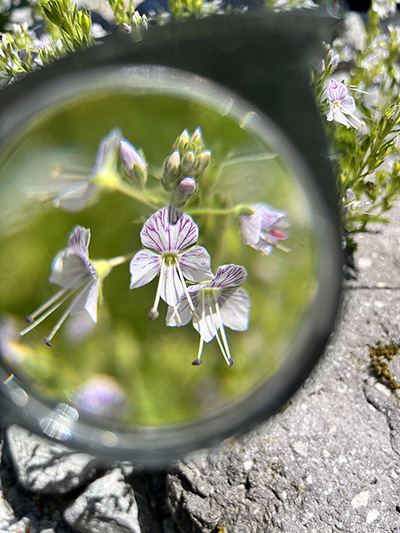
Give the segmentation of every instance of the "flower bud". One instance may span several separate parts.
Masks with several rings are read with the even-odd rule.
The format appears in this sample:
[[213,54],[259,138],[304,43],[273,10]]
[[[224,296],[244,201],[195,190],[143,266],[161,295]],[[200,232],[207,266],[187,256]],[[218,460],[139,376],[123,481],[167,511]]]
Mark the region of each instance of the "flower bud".
[[186,128],[176,140],[173,145],[173,150],[179,150],[180,154],[184,152],[190,140],[188,131]]
[[18,54],[21,61],[27,61],[28,59],[28,53],[25,49],[21,49]]
[[175,187],[175,196],[178,204],[183,205],[189,198],[189,197],[193,195],[196,190],[196,180],[190,177],[186,177]]
[[120,143],[120,154],[121,162],[122,166],[126,173],[133,181],[142,186],[146,183],[147,177],[147,164],[140,153],[127,140],[123,139]]
[[170,190],[170,185],[175,183],[177,179],[180,172],[180,166],[181,160],[180,155],[178,150],[175,150],[172,154],[165,159],[164,164],[163,175],[162,182],[166,190]]
[[211,150],[207,150],[203,152],[197,157],[196,176],[197,176],[201,175],[209,165],[211,157]]
[[319,75],[323,74],[322,73],[325,69],[325,63],[324,59],[322,59],[319,64],[317,70],[317,74]]
[[195,155],[193,151],[189,151],[183,156],[181,168],[182,172],[186,174],[190,173],[193,169],[195,162]]

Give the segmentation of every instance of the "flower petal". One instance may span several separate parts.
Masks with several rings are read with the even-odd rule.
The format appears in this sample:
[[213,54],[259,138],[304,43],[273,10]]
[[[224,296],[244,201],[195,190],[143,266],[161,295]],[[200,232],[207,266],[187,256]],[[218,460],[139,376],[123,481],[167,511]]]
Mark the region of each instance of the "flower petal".
[[344,125],[347,126],[349,125],[349,122],[345,116],[339,109],[335,109],[333,112],[333,117],[335,121]]
[[230,296],[220,308],[221,317],[223,324],[231,329],[239,331],[244,331],[248,329],[249,325],[250,298],[246,290],[242,289],[238,289]]
[[243,283],[247,277],[247,271],[243,266],[232,264],[227,265],[223,265],[219,267],[216,274],[214,279],[211,283],[211,286],[215,288],[220,288],[237,287],[243,284]]
[[50,276],[49,281],[66,289],[77,289],[92,278],[94,279],[97,275],[94,270],[89,268],[90,263],[80,255],[75,253],[69,248],[58,253],[53,262],[53,271]]
[[99,145],[98,151],[96,157],[95,164],[92,171],[92,178],[104,171],[106,171],[115,165],[117,160],[117,156],[119,149],[120,142],[122,138],[122,134],[119,128],[115,128],[111,130],[107,136],[103,138]]
[[206,310],[205,316],[200,318],[196,317],[193,318],[193,326],[199,333],[203,338],[206,343],[210,342],[215,336],[220,326],[218,320],[216,313],[210,314],[209,310]]
[[[192,318],[192,312],[188,301],[185,294],[182,294],[179,301],[176,306],[171,306],[168,308],[166,320],[166,325],[170,327],[178,327],[183,326],[188,324]],[[199,303],[199,291],[205,286],[201,285],[192,285],[188,290],[193,304],[196,309]]]
[[99,295],[99,281],[95,281],[90,287],[90,289],[85,305],[85,309],[94,323],[97,323],[97,306]]
[[179,211],[176,208],[164,207],[153,214],[145,223],[140,234],[143,246],[155,250],[159,252],[178,251],[182,250],[195,243],[198,238],[198,227],[190,216]]
[[98,188],[94,185],[87,181],[78,184],[74,183],[70,183],[64,188],[65,192],[61,192],[53,201],[54,206],[60,208],[65,211],[75,213],[83,210],[94,195],[98,192]]
[[207,250],[203,247],[197,245],[179,254],[179,263],[184,277],[190,281],[198,282],[212,280],[214,275],[210,268],[211,258]]
[[90,229],[87,229],[81,226],[77,225],[73,230],[69,238],[69,246],[73,252],[78,254],[88,259],[88,249],[90,241]]
[[141,250],[133,257],[130,263],[130,270],[131,276],[130,289],[138,288],[152,281],[160,270],[161,262],[161,257],[158,255],[148,250]]
[[348,114],[353,114],[355,111],[356,107],[354,98],[351,96],[347,96],[347,97],[343,99],[340,103],[340,109],[343,113]]
[[161,274],[160,275],[160,282],[161,298],[170,306],[175,306],[179,301],[181,296],[184,292],[184,288],[178,274],[175,266],[173,264],[169,265],[165,265]]
[[240,226],[241,236],[244,244],[249,245],[256,243],[258,241],[261,230],[262,219],[260,210],[254,207],[256,206],[252,206],[250,207],[255,208],[255,212],[251,215],[244,215],[239,218],[240,222]]

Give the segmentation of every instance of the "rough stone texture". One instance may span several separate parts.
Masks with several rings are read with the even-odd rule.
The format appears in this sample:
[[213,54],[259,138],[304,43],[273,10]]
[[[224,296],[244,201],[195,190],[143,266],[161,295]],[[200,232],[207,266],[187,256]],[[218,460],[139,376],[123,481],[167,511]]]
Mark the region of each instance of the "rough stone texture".
[[82,533],[141,533],[138,515],[138,510],[132,486],[125,481],[124,473],[118,468],[91,483],[86,489],[65,512],[64,516],[68,523]]
[[62,445],[56,444],[32,434],[24,429],[12,425],[7,431],[7,441],[20,483],[27,489],[35,492],[48,494],[65,493],[77,488],[93,476],[98,462],[95,458],[85,454],[75,452]]
[[[289,405],[265,425],[241,441],[228,441],[219,449],[186,462],[178,462],[168,475],[170,505],[173,517],[183,533],[212,533],[224,525],[229,533],[330,533],[337,530],[346,533],[400,533],[399,479],[400,473],[400,414],[398,396],[370,372],[370,353],[368,345],[400,343],[400,226],[395,223],[391,225],[376,225],[376,232],[358,236],[359,250],[354,257],[358,276],[347,284],[341,318],[335,335],[318,367]],[[400,354],[390,363],[392,374],[400,380]],[[400,221],[400,206],[396,205],[390,214],[394,221]]]

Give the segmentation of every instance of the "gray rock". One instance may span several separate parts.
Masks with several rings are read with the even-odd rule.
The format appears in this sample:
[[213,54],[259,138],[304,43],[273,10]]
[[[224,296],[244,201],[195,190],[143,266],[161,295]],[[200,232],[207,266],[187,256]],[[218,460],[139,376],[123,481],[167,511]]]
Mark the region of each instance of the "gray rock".
[[6,443],[9,448],[19,482],[27,489],[34,492],[50,494],[63,494],[75,489],[90,479],[95,473],[98,460],[88,455],[72,451],[63,445],[59,445],[30,433],[26,430],[16,426],[11,426],[7,431]]
[[[399,250],[400,228],[398,224],[386,225],[375,225],[376,233],[359,235],[359,250],[354,258],[359,277],[347,285],[342,312],[336,332],[318,366],[302,388],[283,410],[267,423],[243,439],[230,439],[219,448],[174,465],[168,476],[169,503],[173,518],[183,533],[212,533],[225,526],[228,533],[331,533],[338,530],[347,533],[384,533],[399,531],[398,487],[400,480],[400,414],[398,392],[371,371],[370,347],[379,343],[400,345],[400,254]],[[391,374],[400,382],[400,353],[389,362]],[[400,220],[400,209],[398,204],[390,214],[396,220]]]
[[64,517],[68,523],[82,533],[142,533],[139,523],[138,510],[133,489],[127,482],[121,470],[117,468],[91,483],[86,489],[64,513]]

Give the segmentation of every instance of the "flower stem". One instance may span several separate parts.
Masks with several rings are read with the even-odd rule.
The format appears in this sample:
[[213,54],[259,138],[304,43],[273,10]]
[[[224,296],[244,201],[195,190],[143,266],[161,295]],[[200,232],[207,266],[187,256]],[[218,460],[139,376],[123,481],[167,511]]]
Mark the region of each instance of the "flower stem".
[[237,215],[246,215],[248,216],[254,213],[253,209],[247,204],[239,204],[233,207],[221,208],[215,208],[209,207],[189,208],[185,211],[191,215],[228,215],[232,214]]
[[124,255],[109,259],[106,260],[110,268],[115,268],[113,267],[118,266],[127,262],[128,261],[133,258],[134,253]]
[[120,180],[119,180],[114,184],[113,189],[124,194],[145,205],[155,208],[159,207],[161,204],[159,200],[148,193],[143,192],[139,190]]

